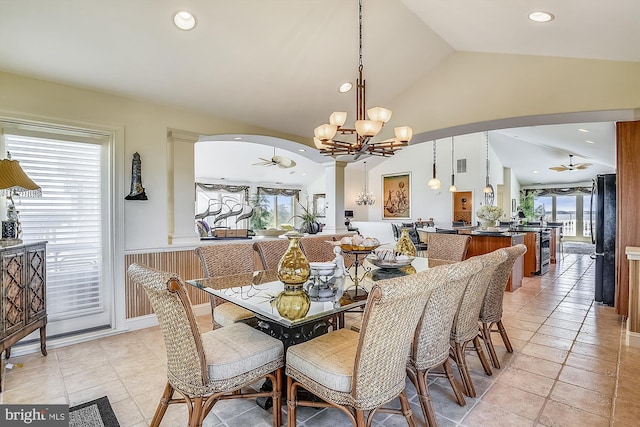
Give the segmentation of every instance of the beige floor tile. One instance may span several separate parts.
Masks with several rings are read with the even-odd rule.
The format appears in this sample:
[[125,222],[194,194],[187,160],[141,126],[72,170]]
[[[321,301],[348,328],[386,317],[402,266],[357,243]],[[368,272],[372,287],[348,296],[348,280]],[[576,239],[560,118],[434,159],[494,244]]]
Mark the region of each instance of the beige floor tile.
[[86,389],[102,385],[119,379],[115,370],[110,365],[106,364],[94,368],[90,371],[80,371],[64,377],[65,389],[71,394]]
[[600,359],[611,361],[617,361],[618,357],[618,348],[610,348],[602,346],[579,342],[575,342],[572,348],[572,352]]
[[500,383],[495,383],[482,398],[483,402],[490,403],[507,411],[524,417],[532,420],[536,419],[544,404],[546,398]]
[[499,427],[530,427],[534,426],[534,421],[511,412],[506,411],[504,408],[484,402],[479,402],[467,416],[463,420],[462,425],[466,427],[482,427],[486,426]]
[[543,326],[545,325],[550,326],[556,328],[567,329],[573,331],[579,331],[582,326],[582,323],[565,319],[555,318],[549,318],[544,322]]
[[536,333],[528,342],[542,345],[553,348],[563,350],[570,350],[571,346],[573,345],[573,341],[560,338],[553,336]]
[[546,397],[549,393],[553,386],[554,380],[546,377],[511,367],[508,367],[498,378],[498,383],[517,388],[524,391],[530,392],[542,397]]
[[605,418],[558,402],[551,401],[547,401],[539,420],[542,425],[552,427],[609,427],[609,418]]
[[568,355],[568,351],[554,348],[530,342],[523,349],[521,353],[547,360],[557,363],[563,363]]
[[549,378],[556,379],[559,373],[562,368],[561,364],[542,359],[524,354],[518,354],[511,363],[511,367],[529,372]]
[[552,400],[598,415],[608,418],[611,416],[612,408],[612,396],[606,395],[590,390],[585,389],[577,386],[558,381],[555,385],[550,397]]
[[561,381],[605,394],[610,396],[614,395],[616,382],[615,378],[605,375],[583,370],[569,366],[565,366],[561,372],[558,379]]
[[588,371],[615,377],[617,373],[617,363],[613,361],[599,359],[573,352],[571,352],[566,361],[566,365],[581,369]]
[[538,329],[537,333],[556,337],[568,340],[574,340],[578,332],[567,329],[565,329],[544,324]]
[[116,380],[93,387],[83,389],[74,393],[69,393],[69,404],[72,406],[105,396],[109,397],[109,402],[113,403],[128,399],[130,398],[128,393],[123,383],[119,380]]
[[128,399],[118,402],[112,403],[111,405],[118,420],[121,426],[122,427],[130,427],[145,420],[142,414],[137,406],[133,400]]
[[625,425],[636,425],[640,419],[640,402],[636,399],[630,400],[618,398],[614,402],[614,406],[613,419],[620,423],[625,423]]

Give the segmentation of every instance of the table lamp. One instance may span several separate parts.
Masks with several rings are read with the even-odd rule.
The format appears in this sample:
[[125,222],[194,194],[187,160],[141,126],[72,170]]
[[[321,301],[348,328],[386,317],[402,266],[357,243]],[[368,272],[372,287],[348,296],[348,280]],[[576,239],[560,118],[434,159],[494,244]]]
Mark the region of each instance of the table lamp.
[[7,212],[7,219],[2,221],[2,240],[14,243],[21,243],[19,236],[21,232],[20,228],[19,213],[16,209],[13,199],[13,195],[23,195],[29,197],[41,197],[41,188],[28,177],[21,167],[18,161],[12,160],[10,153],[7,153],[7,158],[0,160],[0,195],[6,196],[8,201]]

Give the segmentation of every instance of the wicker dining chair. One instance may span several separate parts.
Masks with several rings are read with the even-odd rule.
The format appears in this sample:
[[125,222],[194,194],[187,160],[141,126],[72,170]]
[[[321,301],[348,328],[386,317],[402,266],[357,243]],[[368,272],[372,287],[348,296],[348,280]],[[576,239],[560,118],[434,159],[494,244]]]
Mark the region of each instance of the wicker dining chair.
[[[134,262],[128,267],[128,274],[132,281],[143,287],[157,316],[165,343],[167,358],[167,383],[150,425],[159,426],[169,404],[187,403],[189,418],[187,425],[191,427],[199,427],[218,400],[237,398],[271,397],[273,401],[273,427],[281,426],[281,395],[284,348],[282,342],[242,323],[236,323],[201,334],[198,327],[184,283],[179,276],[173,273],[159,271]],[[265,392],[243,393],[242,389],[266,377],[272,381],[272,391]],[[177,391],[183,398],[173,398]]]
[[471,236],[467,235],[440,233],[431,233],[428,239],[428,245],[427,252],[429,258],[433,258],[454,261],[460,261],[464,260],[471,240]]
[[[484,298],[480,314],[481,330],[481,335],[489,354],[492,364],[495,368],[500,369],[500,364],[493,344],[491,338],[491,332],[499,332],[503,342],[508,352],[512,353],[513,349],[502,321],[503,303],[504,293],[515,262],[518,258],[526,253],[527,249],[524,244],[519,244],[505,249],[508,258],[497,267],[491,279]],[[494,325],[497,329],[493,329]]]
[[[334,246],[331,242],[336,241],[333,236],[305,236],[300,239],[300,246],[306,257],[309,262],[330,262],[334,260],[336,255],[334,252]],[[353,254],[343,253],[343,257],[345,262],[345,266],[348,268],[352,265],[355,260]]]
[[[416,424],[405,392],[407,360],[414,332],[428,297],[435,288],[444,284],[448,266],[432,268],[416,274],[378,281],[370,291],[365,309],[360,333],[347,329],[340,329],[288,348],[286,358],[288,422],[289,427],[296,426],[296,406],[327,407],[338,408],[348,416],[354,426],[365,427],[365,411],[369,411],[366,426],[370,425],[376,412],[402,413],[411,427]],[[298,388],[306,389],[323,401],[308,401],[297,395]],[[381,407],[396,397],[400,399],[401,411]]]
[[491,279],[498,265],[507,259],[507,255],[505,249],[499,249],[490,253],[470,258],[480,260],[484,267],[469,280],[456,314],[454,320],[451,332],[451,349],[450,354],[458,368],[466,394],[470,397],[475,397],[476,394],[467,365],[465,353],[469,344],[474,343],[468,350],[475,350],[487,375],[492,375],[492,371],[481,345],[478,320],[485,295]]
[[280,260],[288,248],[289,243],[288,239],[280,238],[275,239],[257,240],[253,245],[254,250],[258,252],[259,258],[262,264],[262,270],[276,270]]
[[427,376],[432,369],[442,366],[444,370],[444,374],[435,374],[444,376],[448,379],[454,392],[457,402],[463,407],[466,403],[464,397],[454,377],[449,359],[450,345],[450,337],[453,321],[464,292],[471,277],[479,272],[483,266],[481,261],[476,258],[454,264],[445,265],[447,275],[445,284],[436,288],[427,301],[424,312],[417,327],[411,349],[407,373],[417,390],[422,411],[428,426],[435,427],[437,423],[427,386]]
[[[195,253],[199,257],[204,273],[205,277],[225,276],[242,273],[250,273],[254,271],[254,251],[251,244],[243,243],[236,243],[234,244],[225,244],[201,246],[195,249]],[[211,310],[212,314],[213,327],[227,326],[232,323],[239,322],[247,323],[251,326],[257,325],[257,319],[252,312],[216,296],[210,295]]]

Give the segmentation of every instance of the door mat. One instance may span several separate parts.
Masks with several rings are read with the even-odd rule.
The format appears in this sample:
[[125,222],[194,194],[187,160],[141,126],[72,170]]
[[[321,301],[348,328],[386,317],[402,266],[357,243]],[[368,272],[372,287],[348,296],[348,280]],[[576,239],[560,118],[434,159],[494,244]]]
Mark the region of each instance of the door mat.
[[70,427],[121,427],[109,402],[108,397],[105,396],[100,398],[74,406],[69,408],[69,415]]

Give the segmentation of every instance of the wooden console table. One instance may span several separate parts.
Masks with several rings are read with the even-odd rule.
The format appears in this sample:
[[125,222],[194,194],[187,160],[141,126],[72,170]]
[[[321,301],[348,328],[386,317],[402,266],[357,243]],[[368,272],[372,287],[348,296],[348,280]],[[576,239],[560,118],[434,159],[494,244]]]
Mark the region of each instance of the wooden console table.
[[[0,246],[0,256],[2,264],[2,276],[1,280],[2,292],[0,300],[0,355],[5,351],[5,359],[9,359],[11,346],[37,329],[40,329],[40,345],[42,354],[46,356],[46,326],[47,322],[46,303],[46,241],[26,242],[13,245]],[[0,368],[0,388],[2,370]]]

